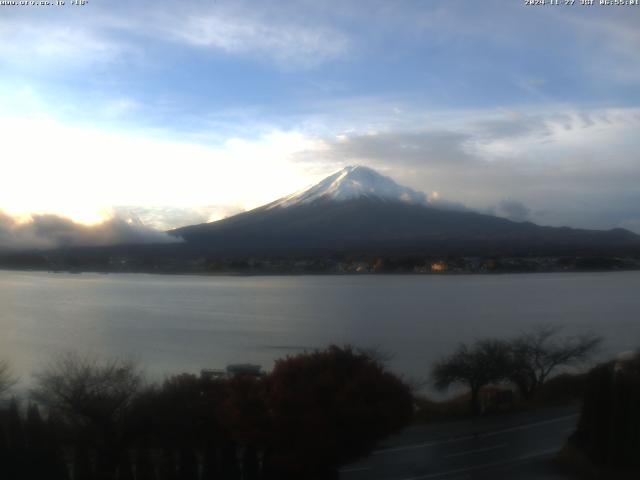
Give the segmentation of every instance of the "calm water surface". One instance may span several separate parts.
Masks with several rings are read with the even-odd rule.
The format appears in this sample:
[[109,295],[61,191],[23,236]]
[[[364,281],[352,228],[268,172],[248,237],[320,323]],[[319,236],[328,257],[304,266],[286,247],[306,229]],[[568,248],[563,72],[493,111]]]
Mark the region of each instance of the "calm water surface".
[[270,368],[276,358],[307,349],[321,348],[331,343],[376,346],[395,353],[391,368],[416,379],[425,377],[432,362],[455,347],[456,343],[486,336],[508,337],[539,323],[563,324],[568,335],[593,331],[606,337],[601,357],[640,347],[640,272],[610,273],[430,276],[335,276],[225,277],[170,276],[135,274],[61,274],[0,271],[0,358],[8,358],[25,381],[54,353],[69,349],[132,357],[141,362],[150,375],[223,367],[228,363],[251,362]]

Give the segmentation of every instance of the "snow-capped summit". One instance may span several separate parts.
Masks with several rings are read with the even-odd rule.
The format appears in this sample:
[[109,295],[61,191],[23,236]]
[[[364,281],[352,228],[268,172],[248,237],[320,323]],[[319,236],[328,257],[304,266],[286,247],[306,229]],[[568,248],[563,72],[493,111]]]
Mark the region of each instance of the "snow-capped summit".
[[422,205],[427,204],[427,199],[424,194],[398,184],[390,178],[382,175],[368,167],[356,165],[357,166],[348,166],[324,179],[317,184],[307,189],[283,198],[271,204],[269,208],[280,207],[288,207],[301,204],[308,204],[320,200],[344,201],[362,198],[389,201],[394,201]]

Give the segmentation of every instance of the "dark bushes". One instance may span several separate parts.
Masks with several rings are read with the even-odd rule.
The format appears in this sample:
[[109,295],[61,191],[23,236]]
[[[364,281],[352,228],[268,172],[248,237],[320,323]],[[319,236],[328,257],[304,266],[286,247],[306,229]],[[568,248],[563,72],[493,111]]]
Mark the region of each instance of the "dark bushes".
[[0,413],[0,478],[11,480],[39,480],[44,478],[52,480],[67,480],[68,476],[64,457],[54,428],[43,421],[38,408],[34,405],[29,406],[27,411],[26,420],[20,415],[17,402],[12,400],[8,409]]
[[348,348],[342,349],[334,346],[324,351],[294,356],[278,361],[267,382],[268,388],[267,402],[273,425],[272,454],[269,460],[271,466],[285,476],[280,478],[310,478],[328,468],[333,468],[368,452],[378,440],[398,429],[410,421],[413,408],[413,399],[409,388],[399,379],[385,370],[382,365],[365,354]]
[[595,465],[619,468],[640,468],[640,387],[640,355],[636,355],[631,359],[603,364],[591,370],[588,375],[582,410],[577,430],[571,441],[582,450]]
[[74,355],[61,356],[39,375],[34,393],[48,408],[50,420],[44,423],[36,406],[29,406],[25,420],[16,402],[0,419],[0,478],[7,480],[51,479],[56,480],[197,480],[317,479],[334,478],[339,465],[369,451],[378,440],[410,421],[413,403],[410,389],[368,354],[333,346],[325,350],[293,356],[277,362],[272,373],[265,375],[239,374],[226,379],[184,374],[169,378],[161,385],[143,387],[135,365],[124,362],[105,362]]

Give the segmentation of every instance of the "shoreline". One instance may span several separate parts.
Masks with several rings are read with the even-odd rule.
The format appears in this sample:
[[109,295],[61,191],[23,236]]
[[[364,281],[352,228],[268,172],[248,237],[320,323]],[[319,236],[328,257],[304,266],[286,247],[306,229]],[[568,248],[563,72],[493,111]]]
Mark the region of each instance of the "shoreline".
[[561,269],[514,271],[503,270],[493,271],[466,271],[444,272],[422,272],[402,271],[380,272],[343,272],[329,271],[323,272],[301,271],[256,271],[252,272],[234,271],[207,272],[199,271],[118,270],[99,270],[95,269],[77,270],[62,269],[57,270],[26,268],[11,268],[0,265],[0,272],[37,273],[74,275],[88,274],[105,275],[150,275],[173,276],[220,277],[324,277],[332,276],[339,277],[371,277],[375,276],[434,277],[485,276],[521,275],[542,274],[589,273],[612,273],[635,272],[640,271],[640,267],[630,268],[595,269]]

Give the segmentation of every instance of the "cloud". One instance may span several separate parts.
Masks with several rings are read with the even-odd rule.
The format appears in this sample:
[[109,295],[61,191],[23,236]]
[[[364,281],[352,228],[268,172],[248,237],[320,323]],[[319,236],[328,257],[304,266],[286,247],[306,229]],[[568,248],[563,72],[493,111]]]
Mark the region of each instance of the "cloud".
[[[454,208],[466,207],[482,211],[493,208],[494,213],[520,221],[528,220],[547,225],[566,225],[590,228],[612,228],[638,216],[640,171],[637,160],[640,109],[582,109],[557,106],[465,112],[430,112],[428,116],[403,104],[401,117],[376,130],[358,129],[359,119],[351,116],[352,125],[339,125],[340,131],[319,138],[311,132],[277,131],[251,139],[235,137],[216,145],[171,141],[156,133],[133,131],[126,134],[62,124],[46,118],[0,117],[0,127],[5,134],[0,206],[13,215],[40,212],[63,214],[79,222],[96,222],[96,212],[119,205],[114,211],[118,216],[139,218],[146,226],[161,230],[214,220],[273,201],[315,182],[346,164],[367,164],[407,186],[437,196],[439,205]],[[364,106],[357,114],[368,116]],[[33,228],[22,232],[31,235]]]
[[483,118],[473,120],[469,122],[467,127],[472,135],[480,142],[485,141],[489,142],[502,139],[511,139],[522,138],[533,135],[542,138],[549,136],[551,133],[548,123],[551,119],[549,115],[531,114],[526,114],[518,111],[501,109],[501,115],[497,116],[487,115]]
[[327,141],[332,156],[351,163],[367,162],[378,166],[382,163],[388,164],[389,160],[406,165],[445,164],[452,166],[466,163],[470,158],[465,150],[465,143],[470,139],[468,134],[451,131],[396,132],[398,131],[361,135],[343,135]]
[[138,218],[147,226],[158,230],[165,231],[184,226],[212,222],[243,212],[245,209],[238,205],[206,205],[204,206],[183,207],[167,206],[153,206],[149,207],[133,206],[123,206],[115,207],[114,211],[119,215]]
[[[554,98],[567,64],[588,83],[596,79],[603,89],[609,89],[612,82],[632,84],[640,78],[640,52],[636,47],[640,37],[636,8],[613,8],[596,4],[591,8],[527,9],[517,2],[505,2],[501,0],[490,0],[475,4],[467,2],[434,2],[427,8],[413,8],[411,3],[394,2],[385,8],[379,4],[369,9],[367,20],[381,30],[425,44],[445,46],[452,56],[460,57],[460,49],[475,44],[493,55],[488,65],[505,77],[513,76],[514,85],[536,100]],[[524,67],[510,63],[510,54],[520,55],[526,48],[528,61]],[[473,65],[487,65],[486,59],[470,57],[468,62]],[[555,46],[552,53],[544,51],[549,42]],[[555,62],[558,58],[565,64],[559,68]],[[553,68],[539,68],[546,64]],[[542,54],[544,59],[535,58]]]
[[306,149],[314,149],[315,141],[296,132],[275,131],[254,139],[230,138],[218,145],[184,141],[171,141],[161,132],[136,131],[118,132],[67,124],[51,119],[0,115],[0,128],[3,133],[3,157],[0,173],[0,208],[13,214],[42,213],[62,214],[82,223],[96,222],[95,214],[116,205],[134,205],[146,208],[160,208],[167,205],[187,209],[209,205],[230,206],[247,209],[267,203],[307,184],[313,178],[291,160],[293,153]]
[[[607,8],[608,12],[602,12],[597,16],[592,15],[570,16],[565,19],[567,26],[572,27],[582,45],[589,45],[588,49],[583,49],[583,59],[586,65],[590,66],[589,73],[597,75],[605,73],[609,80],[634,85],[640,80],[640,53],[636,47],[640,39],[637,14],[628,14],[625,9]],[[598,62],[593,61],[593,57],[598,58]]]
[[87,25],[47,21],[38,19],[31,20],[13,19],[13,21],[0,24],[0,38],[4,39],[0,44],[0,52],[4,61],[14,67],[29,71],[36,69],[41,70],[63,70],[72,66],[83,67],[122,61],[125,53],[139,52],[137,47],[116,39],[102,31],[91,26],[91,20]]
[[640,168],[637,160],[638,142],[636,133],[640,123],[640,109],[585,109],[549,105],[534,108],[434,114],[424,128],[416,130],[415,116],[407,111],[407,124],[394,123],[386,130],[370,133],[349,132],[324,139],[323,148],[301,153],[297,159],[318,169],[325,164],[328,171],[349,163],[363,163],[379,169],[403,184],[427,192],[438,191],[441,198],[462,203],[470,208],[482,211],[491,210],[496,214],[519,221],[529,220],[546,225],[565,225],[588,228],[613,228],[626,219],[636,217],[640,200]]
[[126,218],[117,216],[96,225],[85,225],[74,222],[67,218],[56,215],[34,215],[23,221],[0,211],[0,250],[48,249],[58,247],[81,246],[103,246],[123,244],[152,244],[177,242],[176,238],[148,227],[134,217]]
[[288,68],[299,67],[313,67],[325,62],[343,57],[349,51],[349,40],[345,34],[327,26],[320,26],[312,21],[299,24],[275,20],[265,15],[259,15],[256,11],[237,13],[215,11],[207,14],[200,12],[182,16],[178,15],[154,26],[161,33],[163,38],[194,47],[216,50],[230,54],[249,55],[269,58]]
[[165,52],[157,46],[171,44],[193,50],[207,50],[228,55],[248,56],[254,59],[270,61],[288,69],[313,67],[343,57],[350,49],[349,35],[331,25],[324,16],[314,16],[312,11],[304,11],[295,5],[266,7],[248,2],[203,2],[197,0],[177,3],[162,0],[154,2],[95,2],[74,12],[69,8],[60,8],[56,13],[62,15],[47,15],[31,10],[18,15],[16,11],[25,9],[9,9],[8,21],[0,23],[0,38],[7,40],[0,44],[0,52],[15,65],[37,68],[74,65],[80,67],[124,61],[130,58],[150,64],[157,63]]
[[523,222],[529,220],[531,212],[523,203],[512,199],[503,199],[497,206],[495,210],[496,215],[518,222]]
[[[0,117],[0,127],[5,134],[0,206],[13,214],[40,212],[63,214],[79,222],[96,222],[95,213],[116,205],[132,206],[120,213],[137,215],[147,225],[160,229],[210,221],[273,201],[304,187],[347,164],[365,164],[377,169],[400,183],[429,194],[439,193],[440,204],[457,203],[479,211],[498,206],[505,199],[516,199],[529,210],[526,215],[505,204],[501,215],[549,225],[567,225],[591,228],[610,228],[638,215],[640,172],[637,161],[640,109],[583,109],[552,105],[514,109],[430,112],[400,104],[401,113],[386,125],[381,122],[376,129],[368,129],[365,105],[325,135],[319,136],[310,131],[276,131],[250,139],[234,137],[217,144],[207,144],[206,132],[188,142],[169,140],[163,132],[132,131],[125,133],[69,125],[45,118]],[[382,108],[380,102],[374,102],[372,109]]]

